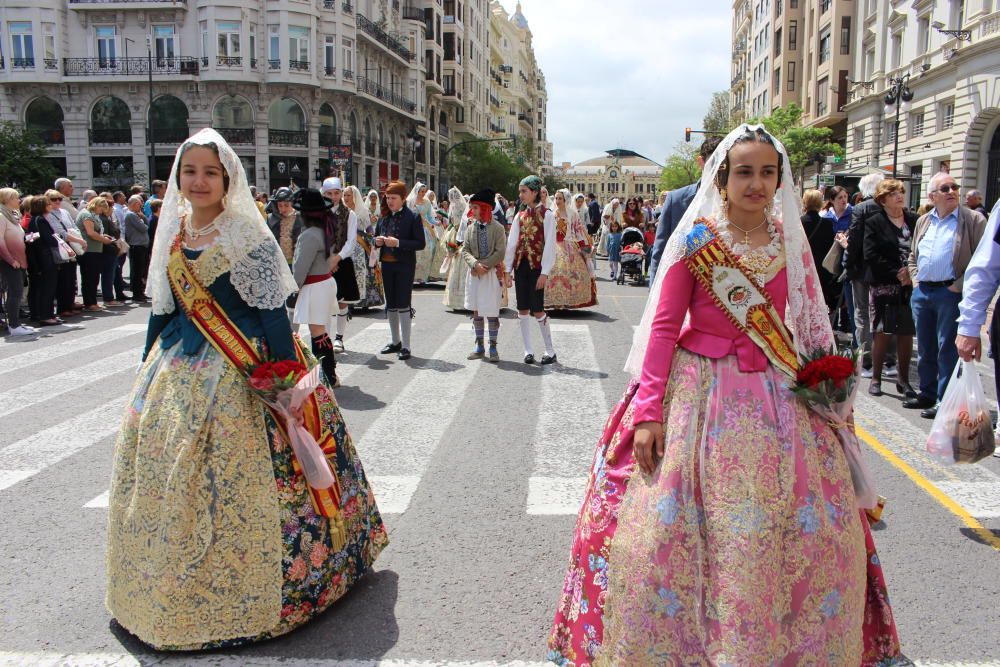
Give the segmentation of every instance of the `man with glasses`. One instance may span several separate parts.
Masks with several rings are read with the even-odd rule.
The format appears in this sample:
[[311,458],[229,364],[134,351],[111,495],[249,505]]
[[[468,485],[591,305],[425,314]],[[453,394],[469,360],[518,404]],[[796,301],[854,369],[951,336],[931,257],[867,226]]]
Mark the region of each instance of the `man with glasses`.
[[934,208],[917,220],[908,265],[914,288],[910,303],[917,330],[919,390],[918,397],[903,402],[904,408],[922,408],[921,417],[933,418],[958,359],[958,353],[955,342],[958,332],[959,304],[962,294],[964,274],[984,232],[986,220],[981,214],[961,205],[958,185],[949,173],[939,172],[929,182],[929,196]]

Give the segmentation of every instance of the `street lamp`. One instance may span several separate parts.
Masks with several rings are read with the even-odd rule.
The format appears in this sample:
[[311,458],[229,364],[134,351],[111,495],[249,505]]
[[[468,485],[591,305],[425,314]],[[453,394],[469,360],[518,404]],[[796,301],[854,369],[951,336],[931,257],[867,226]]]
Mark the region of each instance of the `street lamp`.
[[894,135],[894,144],[892,170],[893,178],[897,177],[897,168],[899,139],[900,117],[901,110],[904,105],[908,108],[910,102],[913,98],[913,93],[906,84],[911,75],[908,73],[901,77],[894,77],[889,79],[890,87],[884,98],[887,114],[891,113],[893,105],[895,108]]

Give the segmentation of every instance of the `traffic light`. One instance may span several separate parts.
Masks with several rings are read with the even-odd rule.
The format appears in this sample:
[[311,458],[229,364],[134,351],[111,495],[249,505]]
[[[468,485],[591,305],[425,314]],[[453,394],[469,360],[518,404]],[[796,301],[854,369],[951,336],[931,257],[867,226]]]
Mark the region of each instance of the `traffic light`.
[[686,128],[685,129],[685,141],[690,143],[691,139],[692,128],[688,127]]

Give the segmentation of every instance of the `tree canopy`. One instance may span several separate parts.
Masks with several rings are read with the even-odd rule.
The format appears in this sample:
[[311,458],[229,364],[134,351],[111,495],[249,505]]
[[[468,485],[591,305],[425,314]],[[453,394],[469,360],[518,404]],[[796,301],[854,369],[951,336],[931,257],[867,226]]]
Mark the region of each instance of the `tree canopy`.
[[698,145],[686,142],[679,142],[675,147],[673,153],[666,158],[659,185],[660,190],[673,190],[690,184],[700,179],[701,175],[701,170],[696,160],[698,153]]
[[805,167],[822,161],[829,155],[843,157],[845,148],[832,140],[832,132],[831,128],[813,127],[802,127],[801,120],[804,110],[794,102],[785,107],[774,110],[770,116],[752,120],[761,124],[785,146],[792,171],[801,183]]
[[53,165],[47,158],[47,150],[41,138],[33,131],[24,129],[10,122],[0,122],[0,184],[17,188],[24,193],[40,193],[51,187],[55,179],[60,176]]
[[707,112],[703,119],[703,130],[708,134],[715,134],[720,136],[724,136],[730,132],[736,125],[731,113],[730,95],[728,91],[720,91],[712,94],[712,98]]
[[[450,182],[464,193],[469,194],[488,187],[494,189],[509,199],[516,198],[518,185],[521,179],[534,171],[529,165],[534,161],[528,158],[535,154],[534,141],[519,138],[517,142],[478,142],[456,147],[447,157],[447,166]],[[550,192],[566,186],[561,180],[551,175],[545,175],[542,180]]]

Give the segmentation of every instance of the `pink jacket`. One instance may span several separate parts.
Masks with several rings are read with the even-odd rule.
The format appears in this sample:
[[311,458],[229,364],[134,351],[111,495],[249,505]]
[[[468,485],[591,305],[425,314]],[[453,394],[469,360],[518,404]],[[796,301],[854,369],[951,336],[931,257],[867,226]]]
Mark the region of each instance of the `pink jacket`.
[[[693,275],[684,262],[677,262],[667,272],[652,326],[639,386],[633,403],[635,407],[634,424],[663,421],[663,402],[675,347],[679,346],[698,355],[714,359],[736,354],[739,368],[742,372],[763,372],[769,364],[767,357],[751,339],[736,328]],[[783,320],[788,294],[786,270],[781,269],[765,287],[779,315]],[[689,312],[691,317],[685,327],[684,320]]]

